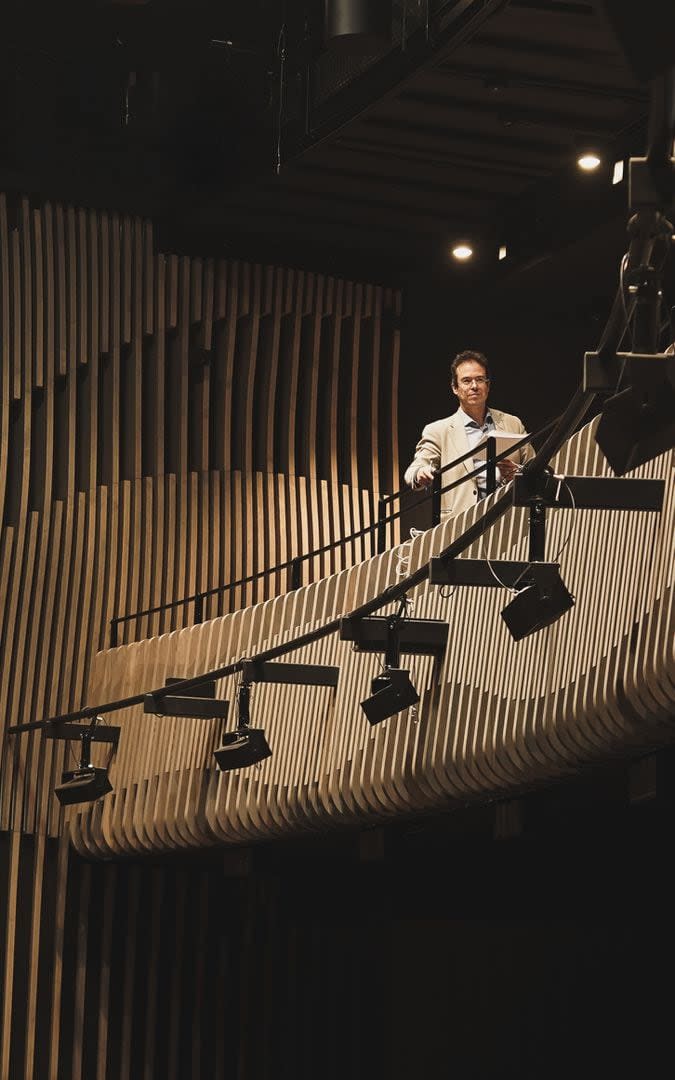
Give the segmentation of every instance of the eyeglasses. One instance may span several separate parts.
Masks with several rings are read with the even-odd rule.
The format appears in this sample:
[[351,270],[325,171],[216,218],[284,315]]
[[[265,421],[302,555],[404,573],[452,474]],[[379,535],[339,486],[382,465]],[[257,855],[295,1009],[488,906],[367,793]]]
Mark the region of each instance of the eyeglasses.
[[480,387],[490,381],[487,376],[478,376],[476,377],[463,377],[458,380],[461,387],[466,388],[475,383]]

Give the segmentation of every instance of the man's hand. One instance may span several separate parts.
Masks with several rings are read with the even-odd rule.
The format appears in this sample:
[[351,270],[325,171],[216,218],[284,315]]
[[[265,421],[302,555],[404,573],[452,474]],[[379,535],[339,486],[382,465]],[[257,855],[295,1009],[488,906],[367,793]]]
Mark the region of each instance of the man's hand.
[[511,481],[514,477],[518,469],[517,463],[509,458],[505,458],[499,461],[498,466],[499,473],[501,478],[504,483]]
[[428,487],[433,481],[434,477],[436,474],[436,469],[429,465],[421,466],[415,476],[415,488]]

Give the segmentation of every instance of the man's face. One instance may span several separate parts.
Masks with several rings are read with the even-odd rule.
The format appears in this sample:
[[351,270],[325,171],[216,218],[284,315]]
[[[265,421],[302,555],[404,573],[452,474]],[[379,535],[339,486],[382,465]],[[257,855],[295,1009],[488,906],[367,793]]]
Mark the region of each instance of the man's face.
[[458,365],[456,373],[457,385],[451,388],[458,398],[461,406],[466,410],[484,407],[488,396],[489,388],[489,382],[486,378],[486,372],[482,364],[476,361],[468,360]]

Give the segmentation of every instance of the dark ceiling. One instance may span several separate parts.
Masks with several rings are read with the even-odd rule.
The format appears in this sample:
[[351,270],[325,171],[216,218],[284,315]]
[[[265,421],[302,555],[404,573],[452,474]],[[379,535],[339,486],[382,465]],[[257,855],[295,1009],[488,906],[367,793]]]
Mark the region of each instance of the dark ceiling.
[[[646,92],[635,80],[597,4],[584,0],[415,0],[393,3],[392,42],[356,55],[323,39],[322,0],[248,0],[244,5],[211,0],[172,0],[113,4],[92,0],[12,0],[13,18],[7,19],[0,51],[0,185],[5,189],[148,214],[170,235],[207,249],[288,250],[293,259],[329,251],[360,253],[403,266],[446,257],[449,242],[464,235],[476,241],[484,263],[496,261],[497,244],[508,243],[509,258],[527,260],[563,246],[626,209],[625,183],[613,188],[609,172],[615,159],[644,151]],[[587,136],[605,148],[607,164],[595,175],[581,175],[574,165],[576,144]]]

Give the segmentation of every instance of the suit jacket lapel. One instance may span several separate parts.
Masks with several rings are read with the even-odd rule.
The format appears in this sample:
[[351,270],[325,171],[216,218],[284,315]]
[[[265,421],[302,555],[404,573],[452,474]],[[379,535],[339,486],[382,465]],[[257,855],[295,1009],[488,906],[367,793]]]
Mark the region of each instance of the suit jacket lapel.
[[[453,451],[450,456],[450,461],[466,453],[470,449],[464,424],[463,416],[460,417],[459,410],[450,417],[451,438],[453,445]],[[473,462],[471,458],[467,458],[462,463],[466,472],[469,473],[473,471]]]

